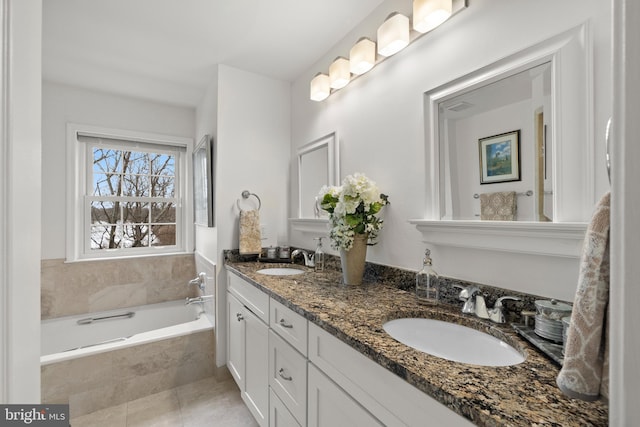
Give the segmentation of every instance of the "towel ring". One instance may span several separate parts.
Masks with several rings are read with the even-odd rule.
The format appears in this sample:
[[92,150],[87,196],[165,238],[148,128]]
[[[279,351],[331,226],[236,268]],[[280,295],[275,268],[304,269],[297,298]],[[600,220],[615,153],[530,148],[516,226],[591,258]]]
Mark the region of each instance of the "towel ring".
[[[258,201],[258,210],[260,210],[261,206],[261,201],[259,197],[259,196],[254,193],[249,192],[248,190],[245,190],[241,192],[242,199],[247,200],[250,196],[254,196]],[[240,205],[240,199],[238,199],[237,202],[238,209],[242,211],[242,209]]]

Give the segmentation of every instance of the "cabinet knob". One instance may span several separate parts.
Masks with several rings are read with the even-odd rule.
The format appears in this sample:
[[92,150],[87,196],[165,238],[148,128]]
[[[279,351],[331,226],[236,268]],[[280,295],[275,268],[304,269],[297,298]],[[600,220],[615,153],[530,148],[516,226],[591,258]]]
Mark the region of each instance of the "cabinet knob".
[[237,320],[240,322],[241,321],[244,319],[243,315],[240,313],[236,313]]
[[292,381],[292,377],[290,376],[285,375],[285,373],[284,368],[280,368],[278,372],[279,376],[284,380],[288,381]]
[[293,325],[289,323],[287,323],[285,319],[280,319],[279,324],[281,326],[284,328],[293,328]]

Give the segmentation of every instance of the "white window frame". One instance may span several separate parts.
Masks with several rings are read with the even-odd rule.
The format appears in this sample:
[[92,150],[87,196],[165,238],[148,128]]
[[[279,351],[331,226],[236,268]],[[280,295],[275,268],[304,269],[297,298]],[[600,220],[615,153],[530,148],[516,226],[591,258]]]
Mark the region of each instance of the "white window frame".
[[[194,231],[193,222],[193,205],[191,176],[193,143],[193,139],[142,132],[100,127],[73,123],[67,123],[67,209],[66,258],[67,262],[101,259],[126,258],[131,257],[193,252]],[[176,204],[176,245],[138,248],[128,248],[93,250],[90,248],[88,232],[90,219],[90,211],[85,200],[93,198],[87,192],[88,176],[92,174],[92,169],[89,164],[88,143],[79,141],[79,135],[100,138],[114,139],[139,143],[142,148],[146,144],[151,144],[184,148],[176,153],[175,167],[176,171],[176,191],[178,200]]]

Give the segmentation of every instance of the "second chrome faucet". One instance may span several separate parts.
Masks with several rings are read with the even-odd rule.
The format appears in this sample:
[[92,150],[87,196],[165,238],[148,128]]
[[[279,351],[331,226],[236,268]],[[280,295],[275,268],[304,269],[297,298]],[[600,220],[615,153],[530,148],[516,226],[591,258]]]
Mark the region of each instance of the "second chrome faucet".
[[474,286],[467,287],[455,286],[460,289],[459,299],[464,302],[462,309],[462,312],[468,314],[473,314],[480,318],[489,319],[497,323],[505,323],[505,319],[502,300],[513,300],[518,301],[521,299],[513,296],[504,296],[497,299],[493,308],[488,309],[483,295],[477,294],[480,290],[478,287]]

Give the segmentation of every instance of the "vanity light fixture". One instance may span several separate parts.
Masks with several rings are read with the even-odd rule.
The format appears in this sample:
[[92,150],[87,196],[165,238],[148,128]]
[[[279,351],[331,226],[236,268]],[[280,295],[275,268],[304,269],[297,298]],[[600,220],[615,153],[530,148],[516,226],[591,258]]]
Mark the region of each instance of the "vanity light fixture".
[[397,12],[392,12],[387,18],[377,31],[378,45],[378,53],[383,56],[388,57],[398,52],[404,48],[409,44],[410,39],[409,18]]
[[421,33],[425,33],[434,29],[448,19],[452,14],[453,5],[451,0],[413,0],[413,29]]
[[376,54],[375,43],[366,37],[361,37],[351,49],[349,58],[350,66],[350,72],[356,75],[360,75],[365,73],[371,69],[375,64]]
[[339,89],[345,87],[349,82],[351,77],[349,60],[343,57],[339,56],[333,62],[330,66],[329,71],[329,75],[330,87],[334,89]]
[[314,101],[321,101],[325,99],[329,96],[330,92],[330,84],[329,75],[321,73],[317,73],[311,81],[310,86],[310,99]]

